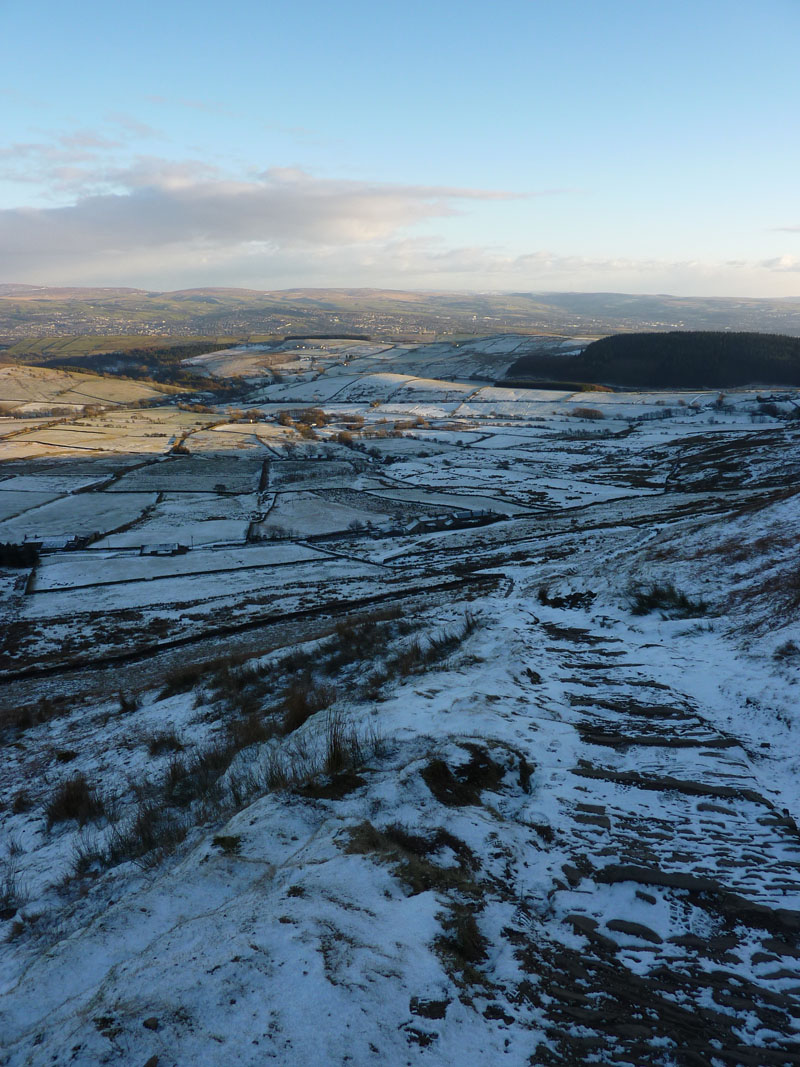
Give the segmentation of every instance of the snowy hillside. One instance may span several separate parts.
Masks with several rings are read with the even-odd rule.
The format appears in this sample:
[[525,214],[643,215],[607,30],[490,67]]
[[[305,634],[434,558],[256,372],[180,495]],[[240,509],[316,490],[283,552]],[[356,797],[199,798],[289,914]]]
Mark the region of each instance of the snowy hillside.
[[[312,365],[293,350],[282,367],[247,365],[255,414],[220,405],[210,415],[165,407],[95,414],[50,430],[15,431],[0,476],[1,542],[95,529],[77,549],[43,551],[34,567],[0,569],[3,761],[0,765],[0,1065],[469,1064],[779,1065],[800,1063],[800,714],[797,701],[800,642],[798,396],[735,393],[578,393],[490,388],[466,374],[494,353],[512,360],[508,337],[471,346],[466,367],[444,378],[441,345],[390,368],[372,346],[340,341]],[[211,374],[243,373],[238,353],[202,357]]]

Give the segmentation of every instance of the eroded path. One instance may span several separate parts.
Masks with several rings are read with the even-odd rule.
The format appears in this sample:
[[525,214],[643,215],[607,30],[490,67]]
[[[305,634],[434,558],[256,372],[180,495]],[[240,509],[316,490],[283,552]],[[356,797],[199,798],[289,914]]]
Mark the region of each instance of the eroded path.
[[521,903],[522,923],[507,932],[529,977],[523,996],[541,1012],[549,1049],[539,1048],[539,1062],[787,1064],[800,1062],[797,1044],[800,1009],[800,836],[796,824],[763,795],[750,755],[735,738],[711,725],[691,699],[651,676],[644,664],[630,664],[619,642],[578,628],[549,624],[549,653],[559,659],[565,699],[559,716],[575,728],[581,741],[577,760],[563,773],[550,772],[560,811],[552,843],[564,857],[548,895],[549,915],[540,916],[541,900]]

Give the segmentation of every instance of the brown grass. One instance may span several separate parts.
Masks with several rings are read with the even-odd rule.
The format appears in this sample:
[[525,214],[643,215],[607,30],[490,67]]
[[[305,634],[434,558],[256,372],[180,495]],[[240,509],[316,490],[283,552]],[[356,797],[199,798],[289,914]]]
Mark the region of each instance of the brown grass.
[[64,781],[59,785],[47,804],[45,810],[48,828],[58,822],[76,820],[82,827],[87,822],[103,815],[105,811],[104,802],[94,787],[90,785],[83,773],[78,773],[71,778]]

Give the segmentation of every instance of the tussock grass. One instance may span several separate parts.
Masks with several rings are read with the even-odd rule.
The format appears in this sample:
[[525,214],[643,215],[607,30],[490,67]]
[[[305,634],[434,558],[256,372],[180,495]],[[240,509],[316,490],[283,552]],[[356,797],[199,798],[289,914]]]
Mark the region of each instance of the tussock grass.
[[337,695],[335,688],[331,686],[313,682],[311,675],[292,680],[287,688],[284,697],[285,710],[282,723],[283,734],[290,734],[305,724],[311,716],[317,712],[328,708],[335,702]]
[[122,827],[115,827],[106,851],[101,857],[105,865],[111,866],[128,861],[138,862],[145,867],[156,867],[187,835],[190,823],[187,817],[154,801],[140,801],[132,817]]
[[684,593],[677,590],[672,582],[660,583],[653,581],[648,586],[634,585],[630,586],[627,592],[631,612],[635,615],[642,616],[656,612],[660,612],[664,618],[688,618],[706,615],[709,610],[708,602],[701,600],[693,600]]
[[11,919],[23,905],[26,899],[26,894],[23,889],[18,870],[16,856],[9,856],[0,863],[0,921]]
[[154,757],[171,752],[175,753],[184,751],[184,746],[173,728],[152,732],[145,739],[145,743],[147,747],[149,754]]
[[135,711],[139,708],[141,702],[138,694],[130,693],[125,693],[121,688],[118,692],[118,699],[119,709],[122,714],[129,714]]
[[[473,875],[480,867],[478,859],[465,843],[444,829],[437,829],[426,835],[412,833],[395,823],[380,831],[367,819],[349,829],[345,852],[353,854],[372,855],[389,866],[393,873],[404,885],[411,896],[432,890],[444,893],[455,891],[468,897],[478,896],[480,891]],[[434,859],[446,849],[452,850],[458,860],[456,865],[436,863]]]
[[245,717],[232,720],[228,725],[228,732],[232,746],[238,751],[243,750],[255,745],[262,744],[274,737],[279,732],[277,725],[273,722],[266,721],[262,713],[252,712]]
[[181,693],[189,691],[199,685],[207,674],[208,664],[190,664],[168,672],[165,677],[165,683],[158,695],[158,699],[162,700]]
[[433,758],[422,770],[422,777],[431,792],[439,802],[449,807],[481,804],[481,791],[486,789],[493,790],[497,788],[505,774],[505,768],[490,757],[488,751],[480,745],[471,743],[464,746],[470,754],[470,760],[452,770],[443,759]]
[[459,648],[465,639],[479,627],[479,619],[471,612],[467,610],[462,624],[454,630],[445,630],[438,634],[431,636],[425,641],[417,637],[407,645],[396,652],[385,657],[381,666],[371,673],[367,679],[366,694],[374,699],[378,697],[383,686],[388,682],[398,678],[402,679],[417,674],[422,673],[443,662]]
[[179,807],[187,807],[195,801],[213,798],[217,791],[220,778],[226,772],[238,750],[234,745],[223,739],[209,745],[187,758],[174,757],[170,762],[163,784],[163,798],[168,804]]
[[54,698],[46,697],[41,697],[38,701],[0,713],[0,733],[4,736],[8,733],[22,732],[68,714],[72,709],[74,704],[70,696],[60,695]]
[[104,802],[97,790],[90,785],[83,773],[77,773],[73,777],[62,782],[57,788],[46,805],[45,811],[48,829],[58,822],[75,820],[82,826],[91,820],[99,818],[105,811]]
[[358,769],[372,756],[383,754],[383,742],[377,730],[369,725],[360,728],[346,719],[340,714],[333,713],[328,715],[325,726],[325,740],[322,767],[322,772],[330,777]]

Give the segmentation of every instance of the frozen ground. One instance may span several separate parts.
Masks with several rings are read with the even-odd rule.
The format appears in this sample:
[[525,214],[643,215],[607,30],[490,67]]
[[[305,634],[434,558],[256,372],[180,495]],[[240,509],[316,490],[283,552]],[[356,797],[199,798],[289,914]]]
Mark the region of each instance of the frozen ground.
[[[45,555],[34,570],[0,570],[3,639],[0,791],[0,1054],[2,1067],[47,1064],[478,1064],[786,1065],[800,1063],[800,712],[800,574],[797,561],[799,434],[795,420],[766,412],[755,394],[532,394],[515,390],[456,411],[449,382],[395,385],[462,356],[442,346],[396,349],[329,341],[315,349],[286,348],[283,381],[266,385],[278,362],[246,351],[263,422],[182,418],[177,440],[203,434],[202,454],[108,456],[10,461],[0,488],[10,510],[28,495],[36,505],[4,523],[27,524],[37,512],[77,521],[89,502],[106,525],[133,516],[113,543],[151,525],[159,540],[180,542],[187,530],[250,519],[247,541],[156,557],[102,547]],[[304,387],[312,367],[326,421],[292,406],[279,426],[263,391]],[[472,344],[473,367],[516,356],[512,337]],[[241,429],[270,441],[270,455],[212,447]],[[242,351],[202,358],[212,374],[242,373]],[[352,377],[364,399],[341,404],[329,383]],[[167,433],[170,413],[160,411],[151,432]]]

